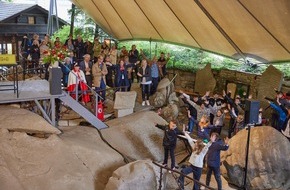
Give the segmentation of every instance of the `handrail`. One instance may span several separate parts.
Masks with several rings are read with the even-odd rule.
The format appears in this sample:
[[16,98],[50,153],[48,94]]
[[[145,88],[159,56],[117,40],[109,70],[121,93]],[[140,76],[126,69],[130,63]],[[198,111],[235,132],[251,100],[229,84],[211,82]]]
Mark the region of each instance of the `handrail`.
[[[163,169],[169,170],[170,171],[174,173],[177,173],[183,176],[188,179],[197,183],[202,186],[203,186],[208,189],[211,190],[215,190],[215,188],[210,187],[203,183],[188,176],[183,174],[183,173],[180,172],[164,166],[154,161],[152,161],[152,163]],[[162,172],[162,171],[163,170],[159,171]]]
[[[92,93],[95,98],[95,115],[97,114],[98,108],[98,101],[99,103],[98,99],[99,100],[98,98],[100,98],[100,100],[104,100],[103,99],[94,89],[87,85],[87,83],[83,83],[89,88],[87,89],[90,89]],[[71,69],[61,62],[61,64],[73,74],[76,78],[76,84],[78,84],[78,80],[79,80],[77,75],[74,73],[73,73]],[[78,101],[78,87],[76,87],[75,90],[76,97],[76,101]]]

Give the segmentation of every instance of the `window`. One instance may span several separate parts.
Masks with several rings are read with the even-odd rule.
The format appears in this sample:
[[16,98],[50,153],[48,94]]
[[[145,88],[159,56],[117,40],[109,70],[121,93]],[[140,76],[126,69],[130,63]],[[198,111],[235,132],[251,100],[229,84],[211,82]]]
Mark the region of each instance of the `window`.
[[29,16],[28,19],[28,24],[35,24],[35,18],[31,16]]

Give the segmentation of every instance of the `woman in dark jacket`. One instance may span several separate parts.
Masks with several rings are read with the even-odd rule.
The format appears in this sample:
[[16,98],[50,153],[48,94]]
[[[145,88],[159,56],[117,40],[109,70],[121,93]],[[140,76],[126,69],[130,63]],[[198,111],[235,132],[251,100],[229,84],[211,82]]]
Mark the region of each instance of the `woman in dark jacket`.
[[171,169],[175,169],[175,159],[174,152],[176,145],[177,139],[177,135],[183,135],[183,133],[177,129],[176,122],[175,120],[171,120],[169,123],[169,125],[162,125],[156,124],[156,128],[157,127],[163,130],[164,130],[163,146],[164,148],[164,158],[163,165],[166,166],[167,166],[168,160],[168,153],[170,153],[171,161]]
[[128,77],[128,68],[133,66],[135,64],[125,64],[124,60],[121,59],[118,64],[114,66],[115,68],[115,74],[116,72],[115,79],[115,85],[118,89],[120,91],[127,91],[129,89],[130,83]]
[[139,69],[137,74],[140,78],[141,79],[142,91],[142,97],[143,103],[142,101],[142,106],[145,106],[145,101],[148,106],[150,105],[149,101],[150,91],[150,87],[152,82],[151,69],[149,65],[147,63],[146,59],[143,59],[141,63],[141,67]]
[[32,65],[33,68],[37,68],[39,64],[40,55],[40,51],[39,44],[38,40],[34,40],[32,46],[30,48],[31,61]]

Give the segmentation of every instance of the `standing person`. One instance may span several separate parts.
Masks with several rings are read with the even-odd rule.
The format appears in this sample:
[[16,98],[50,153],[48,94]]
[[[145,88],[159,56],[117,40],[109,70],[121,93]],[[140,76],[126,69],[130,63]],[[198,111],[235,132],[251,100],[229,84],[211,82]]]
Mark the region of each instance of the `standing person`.
[[146,59],[143,59],[141,63],[141,66],[138,71],[137,75],[141,78],[142,92],[142,97],[143,103],[142,101],[142,106],[145,106],[145,101],[148,106],[150,105],[149,101],[150,93],[150,87],[152,82],[151,69],[148,65]]
[[102,97],[102,101],[104,102],[105,101],[106,91],[106,76],[108,72],[107,69],[106,64],[104,64],[103,59],[104,59],[102,55],[99,55],[98,58],[97,62],[93,65],[92,70],[93,78],[93,82],[96,89],[95,89],[98,94]]
[[73,44],[73,40],[69,39],[68,38],[67,45],[66,46],[68,50],[74,52],[75,48]]
[[187,114],[188,118],[188,132],[191,133],[193,132],[194,127],[197,122],[197,110],[190,104],[188,104]]
[[240,103],[240,98],[238,95],[234,100],[230,98],[230,94],[226,94],[224,90],[223,92],[224,100],[228,103],[229,109],[228,107],[230,114],[231,118],[229,123],[228,136],[230,139],[232,134],[232,133],[234,130],[234,126],[235,120],[239,114],[239,112],[241,109],[239,105]]
[[[48,42],[45,40],[43,40],[39,47],[40,53],[40,61],[42,62],[45,56],[45,52],[48,52],[49,50]],[[49,77],[48,68],[50,63],[47,63],[43,62],[42,64],[45,66],[42,68],[40,73],[44,72],[45,74],[45,78],[47,81]]]
[[75,55],[74,57],[74,52],[73,51],[69,51],[70,64],[70,68],[73,68],[75,63],[77,62]]
[[87,91],[88,89],[86,85],[86,81],[84,72],[81,70],[78,64],[76,64],[75,63],[74,68],[69,74],[68,79],[68,87],[67,89],[70,95],[75,99],[77,95],[75,93],[75,88],[77,88],[81,90],[82,96],[82,103],[84,104],[90,101],[90,97]]
[[87,41],[84,43],[84,52],[85,54],[89,54],[91,57],[93,54],[93,46],[92,42],[88,41],[90,40],[85,40]]
[[114,72],[114,66],[117,65],[112,63],[109,55],[108,54],[105,58],[104,62],[106,65],[108,73],[107,72],[106,79],[106,85],[110,87],[114,87],[115,86],[114,82],[113,77],[115,73]]
[[216,113],[216,115],[214,115],[213,124],[214,127],[219,134],[221,134],[221,131],[224,124],[225,113],[227,113],[227,110],[218,109]]
[[[129,62],[133,64],[135,64],[138,60],[139,55],[139,51],[136,49],[136,45],[132,45],[131,50],[129,52]],[[137,66],[133,67],[132,72],[132,77],[131,75],[132,81],[133,84],[134,80],[134,72],[136,72],[137,78],[137,83],[139,82],[139,78],[137,74],[138,70],[138,66],[136,65]]]
[[67,46],[68,46],[69,41],[73,43],[73,35],[70,34],[66,40],[64,45]]
[[110,60],[113,65],[116,65],[117,63],[118,55],[118,51],[115,44],[113,44],[109,52],[109,54]]
[[78,61],[78,64],[83,58],[85,49],[84,48],[84,43],[82,37],[79,35],[78,34],[76,41],[75,39],[74,45],[76,53],[76,57]]
[[63,75],[62,80],[64,88],[65,87],[67,87],[68,82],[68,78],[71,68],[70,59],[71,58],[67,57],[64,59],[64,63],[62,64],[60,64],[60,66],[62,70]]
[[157,62],[157,57],[155,56],[150,60],[146,57],[141,48],[140,51],[141,56],[142,54],[143,59],[146,59],[151,69],[151,72],[152,82],[150,94],[152,95],[157,91],[157,87],[159,82],[159,70]]
[[24,70],[26,70],[27,63],[27,59],[29,54],[30,47],[31,43],[30,45],[30,41],[27,36],[28,35],[24,35],[22,39],[21,46],[21,54],[24,59],[22,60],[24,60],[23,65]]
[[[181,172],[185,175],[189,175],[187,174],[193,173],[193,179],[199,181],[202,173],[203,165],[203,161],[206,154],[208,150],[212,143],[211,141],[205,145],[204,145],[203,141],[199,139],[194,143],[193,139],[186,133],[185,132],[185,136],[191,146],[192,150],[192,153],[189,160],[190,166],[188,166],[182,169]],[[178,179],[178,183],[179,183],[181,188],[183,189],[184,187],[184,176],[182,175],[180,175]],[[194,183],[193,190],[199,190],[199,184],[195,182]]]
[[175,157],[174,152],[176,145],[177,139],[177,135],[183,135],[183,133],[179,130],[177,128],[176,124],[176,120],[172,119],[169,123],[169,125],[162,125],[156,124],[155,126],[163,130],[164,130],[163,146],[164,148],[164,157],[163,166],[165,166],[166,167],[168,163],[168,155],[170,152],[171,162],[171,169],[175,169],[176,168],[175,163]]
[[30,48],[30,54],[32,59],[31,62],[32,62],[32,66],[34,69],[38,68],[39,64],[40,55],[39,42],[38,40],[34,40],[32,46]]
[[88,54],[86,54],[83,56],[84,60],[79,63],[80,68],[85,74],[86,79],[87,83],[90,88],[92,87],[92,62],[90,60],[90,55]]
[[128,89],[126,90],[130,91],[131,90],[132,78],[132,73],[133,67],[132,65],[136,66],[135,65],[130,63],[129,61],[129,57],[128,56],[124,56],[124,63],[127,68],[127,73],[128,71],[127,75],[129,83]]
[[126,66],[124,60],[121,59],[119,62],[119,63],[120,64],[112,65],[115,69],[115,74],[116,72],[115,79],[115,87],[119,88],[118,89],[118,91],[128,91],[129,85],[130,85],[128,77],[128,67],[132,67],[131,64],[127,64]]
[[165,56],[164,52],[161,52],[160,57],[158,60],[159,70],[161,79],[162,78],[163,78],[167,75],[166,66],[166,65],[170,58],[170,54],[168,52],[167,57],[166,59]]
[[159,82],[159,73],[157,61],[157,57],[155,55],[150,63],[151,70],[152,82],[151,95],[152,95],[157,91],[157,87]]
[[97,60],[97,57],[100,55],[101,51],[101,45],[99,41],[99,38],[95,38],[94,40],[93,51],[93,56],[94,60],[98,61]]
[[105,39],[101,45],[101,53],[104,58],[107,54],[108,56],[109,50],[110,49],[108,44],[107,43]]
[[222,183],[220,175],[220,151],[224,151],[228,150],[229,146],[228,144],[229,140],[229,139],[227,136],[224,140],[224,145],[221,139],[219,138],[219,134],[215,132],[212,132],[209,139],[212,143],[213,144],[209,147],[207,159],[207,167],[206,185],[208,186],[210,185],[211,175],[213,171],[214,173],[214,175],[218,185],[218,190],[222,190]]
[[119,57],[120,59],[124,59],[125,56],[128,56],[128,52],[125,46],[124,45],[121,49]]

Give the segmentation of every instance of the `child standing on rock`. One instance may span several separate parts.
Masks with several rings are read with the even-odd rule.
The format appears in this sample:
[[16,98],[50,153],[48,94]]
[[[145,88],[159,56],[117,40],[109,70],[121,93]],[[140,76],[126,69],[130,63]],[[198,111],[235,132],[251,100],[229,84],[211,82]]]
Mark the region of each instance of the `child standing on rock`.
[[155,126],[163,130],[164,130],[163,146],[164,148],[164,157],[163,166],[167,166],[168,160],[168,155],[170,152],[171,164],[171,169],[176,169],[175,162],[174,150],[175,150],[177,139],[177,135],[183,135],[183,133],[179,130],[177,128],[176,124],[176,120],[171,120],[168,125],[162,125],[156,124]]

